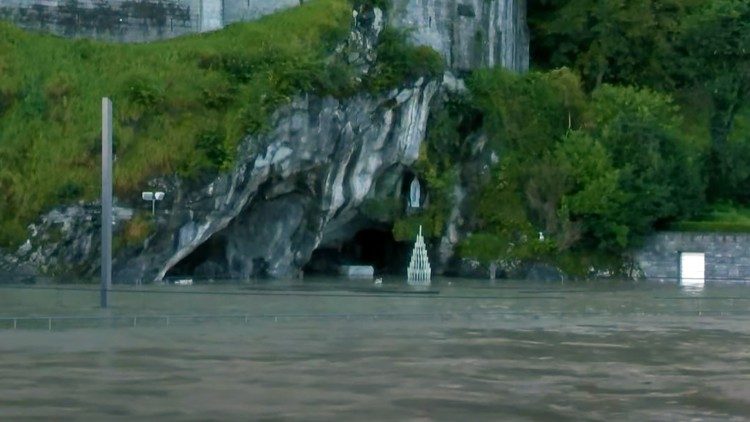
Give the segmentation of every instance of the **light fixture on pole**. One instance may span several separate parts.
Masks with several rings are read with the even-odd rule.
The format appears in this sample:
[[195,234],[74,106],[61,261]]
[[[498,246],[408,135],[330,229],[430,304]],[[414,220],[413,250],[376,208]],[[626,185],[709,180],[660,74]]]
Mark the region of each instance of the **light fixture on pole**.
[[165,193],[163,192],[142,192],[142,199],[145,201],[151,201],[152,203],[152,215],[155,214],[155,205],[156,201],[161,201],[165,198]]

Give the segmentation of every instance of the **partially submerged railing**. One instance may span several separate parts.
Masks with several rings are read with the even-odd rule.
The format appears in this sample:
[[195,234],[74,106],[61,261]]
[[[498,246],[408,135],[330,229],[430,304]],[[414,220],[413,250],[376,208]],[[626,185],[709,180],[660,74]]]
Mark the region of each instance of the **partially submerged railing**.
[[595,311],[556,311],[551,312],[517,311],[436,312],[412,313],[331,313],[309,314],[197,314],[190,315],[180,314],[104,316],[34,316],[0,317],[0,330],[35,330],[58,331],[69,329],[163,327],[204,323],[221,323],[248,324],[262,322],[274,323],[300,321],[350,321],[354,322],[375,321],[427,320],[431,321],[468,320],[484,320],[488,318],[509,317],[519,317],[537,319],[545,318],[580,317],[587,317],[605,314],[609,316],[620,315],[643,316],[694,316],[698,317],[717,316],[750,316],[750,310],[697,310],[671,310],[667,312],[650,311],[626,312],[618,313]]

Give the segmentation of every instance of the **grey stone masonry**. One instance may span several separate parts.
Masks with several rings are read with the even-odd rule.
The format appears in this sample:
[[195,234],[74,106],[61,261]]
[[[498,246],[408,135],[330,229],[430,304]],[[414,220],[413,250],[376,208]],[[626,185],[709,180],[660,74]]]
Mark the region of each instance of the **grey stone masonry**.
[[81,37],[120,42],[145,42],[171,38],[187,34],[217,30],[232,22],[250,21],[289,7],[298,6],[301,0],[0,0],[0,20],[8,20],[25,29],[49,32],[66,37],[77,38]]
[[635,255],[636,260],[646,278],[661,281],[679,281],[680,252],[705,253],[705,276],[706,282],[750,282],[750,234],[681,232],[663,232],[653,235]]
[[[25,29],[49,32],[69,38],[89,38],[119,42],[145,42],[171,38],[192,33],[213,31],[235,22],[252,21],[281,10],[304,4],[304,0],[0,0],[0,20],[8,20]],[[529,64],[529,34],[526,18],[526,0],[393,0],[389,20],[394,26],[406,30],[415,44],[430,46],[443,56],[450,69],[460,72],[468,71],[476,68],[501,66],[518,72],[527,71]]]

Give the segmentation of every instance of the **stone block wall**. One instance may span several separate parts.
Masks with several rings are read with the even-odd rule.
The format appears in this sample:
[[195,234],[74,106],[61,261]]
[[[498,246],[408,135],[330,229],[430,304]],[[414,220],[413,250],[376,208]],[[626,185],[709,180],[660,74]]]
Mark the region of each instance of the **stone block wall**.
[[201,0],[164,0],[160,1],[126,0],[0,0],[0,19],[9,20],[26,29],[44,31],[67,37],[84,37],[123,42],[136,42],[167,38],[200,31]]
[[750,234],[709,233],[681,232],[660,232],[648,239],[646,243],[635,255],[636,260],[646,278],[655,280],[675,282],[679,280],[680,252],[696,252],[705,254],[705,276],[706,282],[750,282]]
[[226,25],[236,22],[248,21],[257,19],[260,17],[271,14],[282,9],[293,7],[302,4],[302,0],[223,0],[223,24]]
[[204,32],[219,29],[232,22],[253,20],[287,7],[299,5],[301,0],[0,0],[0,19],[8,20],[25,29],[49,32],[65,37],[78,38],[89,38],[120,42],[144,42],[171,38],[191,33]]

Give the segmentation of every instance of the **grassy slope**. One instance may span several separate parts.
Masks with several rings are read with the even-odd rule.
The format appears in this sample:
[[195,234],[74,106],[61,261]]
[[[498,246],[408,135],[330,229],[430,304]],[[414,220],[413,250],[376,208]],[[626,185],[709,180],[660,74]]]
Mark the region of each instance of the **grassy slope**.
[[691,221],[684,221],[673,224],[669,229],[680,231],[688,231],[709,232],[713,231],[724,232],[750,232],[750,208],[727,204],[715,204],[699,218]]
[[297,90],[305,87],[299,77],[321,67],[326,48],[347,33],[351,8],[348,0],[313,0],[300,7],[265,18],[257,22],[233,25],[221,31],[150,44],[127,45],[64,39],[48,35],[27,33],[0,21],[0,246],[17,243],[25,234],[25,225],[50,206],[82,198],[93,199],[99,194],[98,175],[100,163],[100,104],[102,96],[111,96],[115,105],[116,195],[133,200],[149,177],[175,172],[187,175],[199,173],[203,169],[225,167],[238,140],[247,132],[260,129],[270,112]]

